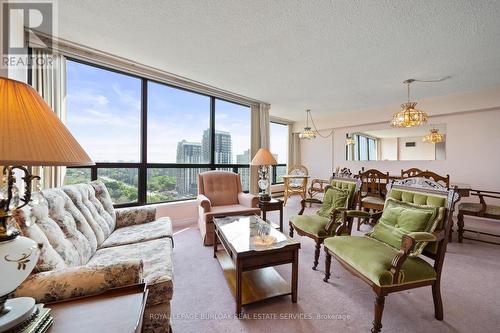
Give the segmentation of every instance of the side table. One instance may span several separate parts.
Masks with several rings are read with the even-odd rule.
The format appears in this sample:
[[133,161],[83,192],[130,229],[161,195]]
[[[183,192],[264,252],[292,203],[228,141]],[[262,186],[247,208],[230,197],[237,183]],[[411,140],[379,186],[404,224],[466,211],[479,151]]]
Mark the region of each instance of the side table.
[[74,333],[95,332],[110,332],[133,333],[140,333],[142,328],[142,322],[148,291],[144,283],[143,284],[121,287],[109,290],[97,295],[87,296],[45,304],[46,307],[51,309],[51,314],[54,320],[52,326],[49,328],[48,333],[70,332]]
[[280,215],[279,229],[282,233],[283,231],[283,201],[278,199],[273,199],[272,197],[270,201],[260,201],[259,199],[258,207],[261,209],[262,213],[262,219],[267,221],[266,217],[268,211],[278,211],[279,209]]

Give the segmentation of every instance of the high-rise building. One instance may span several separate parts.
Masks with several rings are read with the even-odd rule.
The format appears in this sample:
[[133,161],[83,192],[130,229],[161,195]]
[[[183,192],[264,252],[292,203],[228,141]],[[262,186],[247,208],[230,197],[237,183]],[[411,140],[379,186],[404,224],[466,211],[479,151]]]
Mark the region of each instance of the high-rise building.
[[[191,168],[187,169],[183,168],[178,168],[176,174],[176,189],[179,195],[185,196],[188,195],[197,195],[197,178],[202,169],[198,168]],[[190,142],[183,140],[177,143],[177,153],[176,162],[183,164],[197,164],[202,163],[202,145],[197,142]]]
[[[249,190],[249,177],[250,169],[248,168],[240,168],[239,171],[240,176],[242,184],[242,187],[244,191]],[[236,163],[239,164],[249,164],[250,162],[250,149],[247,149],[241,154],[236,155]]]
[[[215,131],[215,145],[214,149],[215,153],[215,158],[214,162],[217,164],[232,164],[232,146],[231,133],[224,131]],[[211,147],[210,138],[210,130],[206,129],[203,134],[202,141],[202,156],[204,161],[209,163],[210,159],[210,145]]]

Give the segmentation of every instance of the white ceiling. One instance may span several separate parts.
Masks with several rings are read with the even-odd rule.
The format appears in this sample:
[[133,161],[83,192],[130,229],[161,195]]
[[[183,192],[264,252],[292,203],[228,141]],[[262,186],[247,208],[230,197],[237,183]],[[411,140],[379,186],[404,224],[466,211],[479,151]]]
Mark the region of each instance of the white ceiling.
[[272,103],[272,115],[293,120],[303,120],[305,108],[311,108],[318,119],[335,113],[406,101],[406,90],[401,81],[407,78],[425,79],[451,75],[452,79],[441,83],[429,84],[414,84],[412,91],[415,100],[464,91],[477,90],[500,84],[500,1],[477,0],[363,1],[239,0],[173,0],[163,1],[113,0],[99,1],[59,0],[59,37],[79,43],[243,95]]

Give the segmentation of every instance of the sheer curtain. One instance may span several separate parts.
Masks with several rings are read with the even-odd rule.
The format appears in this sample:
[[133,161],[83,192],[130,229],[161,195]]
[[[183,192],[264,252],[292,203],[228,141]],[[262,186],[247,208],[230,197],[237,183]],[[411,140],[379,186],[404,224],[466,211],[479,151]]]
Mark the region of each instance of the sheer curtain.
[[[65,57],[59,54],[47,53],[44,51],[33,49],[32,55],[37,59],[44,58],[44,63],[49,65],[39,66],[34,66],[32,70],[31,84],[44,99],[56,114],[61,121],[65,124],[66,112],[66,68]],[[32,167],[32,174],[41,176],[40,185],[42,189],[62,186],[65,178],[65,167]]]
[[293,126],[289,125],[289,133],[288,160],[288,167],[301,164],[301,153],[300,144],[299,133],[293,133]]
[[[269,148],[269,131],[270,123],[269,116],[270,104],[259,103],[261,104],[255,104],[251,106],[251,157],[253,158],[260,148]],[[258,166],[250,166],[250,193],[259,193],[258,182]],[[270,189],[270,184],[269,186],[268,192]]]

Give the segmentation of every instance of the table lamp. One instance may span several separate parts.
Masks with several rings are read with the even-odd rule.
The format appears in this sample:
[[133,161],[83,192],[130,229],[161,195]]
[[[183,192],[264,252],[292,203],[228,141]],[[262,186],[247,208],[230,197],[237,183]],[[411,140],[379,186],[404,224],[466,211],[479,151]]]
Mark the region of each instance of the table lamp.
[[[24,297],[8,299],[15,290],[28,276],[36,265],[39,255],[39,248],[37,243],[29,238],[20,236],[18,231],[9,227],[9,222],[14,211],[27,205],[31,199],[31,183],[40,177],[31,175],[26,166],[86,166],[95,164],[89,157],[68,130],[38,93],[29,85],[0,76],[0,165],[4,166],[1,176],[3,181],[0,185],[0,270],[1,274],[0,291],[0,331],[6,330],[30,318],[36,311],[35,302],[32,298]],[[24,192],[21,196],[16,185],[16,169],[23,174],[22,179],[24,183]]]
[[260,148],[252,160],[250,164],[259,166],[259,178],[258,185],[260,190],[259,193],[259,200],[264,201],[270,201],[271,197],[266,192],[268,188],[269,184],[268,176],[269,174],[269,165],[277,165],[277,162],[271,153],[267,148]]

